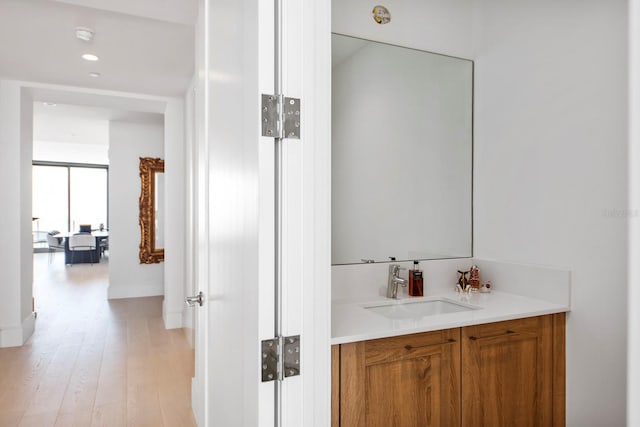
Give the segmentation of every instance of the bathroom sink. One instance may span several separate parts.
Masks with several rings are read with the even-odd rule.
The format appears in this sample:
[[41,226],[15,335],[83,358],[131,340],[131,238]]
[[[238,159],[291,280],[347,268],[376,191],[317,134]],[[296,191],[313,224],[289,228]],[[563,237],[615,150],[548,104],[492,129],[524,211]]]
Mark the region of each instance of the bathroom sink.
[[383,302],[364,306],[364,309],[376,314],[392,319],[416,319],[427,316],[469,311],[477,309],[476,307],[465,305],[442,299],[435,300],[410,301],[394,302]]

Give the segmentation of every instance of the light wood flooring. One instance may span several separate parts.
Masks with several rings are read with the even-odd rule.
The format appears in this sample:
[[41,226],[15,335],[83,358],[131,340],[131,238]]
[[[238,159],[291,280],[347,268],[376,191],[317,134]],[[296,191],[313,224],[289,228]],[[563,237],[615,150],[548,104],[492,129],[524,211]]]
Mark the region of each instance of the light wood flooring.
[[110,426],[195,426],[191,407],[190,386],[193,373],[194,356],[182,330],[164,330],[161,314],[162,297],[107,300],[107,261],[103,260],[100,264],[64,266],[63,253],[57,253],[52,263],[48,263],[47,254],[34,254],[34,291],[37,313],[36,332],[23,347],[0,349],[0,426]]

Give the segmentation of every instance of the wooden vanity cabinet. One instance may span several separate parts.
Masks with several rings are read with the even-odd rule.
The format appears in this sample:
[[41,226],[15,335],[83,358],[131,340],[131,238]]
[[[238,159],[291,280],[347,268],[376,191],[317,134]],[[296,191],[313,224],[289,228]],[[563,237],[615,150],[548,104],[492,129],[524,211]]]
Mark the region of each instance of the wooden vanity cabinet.
[[[334,417],[333,425],[356,427],[380,427],[403,426],[425,427],[430,426],[460,426],[460,329],[447,330],[366,341],[340,345],[338,355],[334,354],[334,360],[339,359],[339,399],[334,397],[333,402],[339,401],[339,411],[334,410],[334,414],[339,413],[339,424]],[[338,388],[334,382],[334,391]]]
[[565,314],[556,314],[460,328],[338,345],[332,347],[332,427],[406,427],[447,426],[477,427],[524,426],[565,426],[565,359],[564,334]]
[[466,327],[462,328],[462,387],[462,427],[537,426],[564,426],[564,313]]

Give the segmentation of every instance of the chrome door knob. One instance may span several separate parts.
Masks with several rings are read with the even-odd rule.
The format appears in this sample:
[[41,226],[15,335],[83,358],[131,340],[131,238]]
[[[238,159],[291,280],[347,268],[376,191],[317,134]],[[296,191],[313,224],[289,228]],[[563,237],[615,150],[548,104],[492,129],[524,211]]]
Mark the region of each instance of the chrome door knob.
[[197,304],[202,307],[204,303],[204,295],[202,291],[197,295],[195,296],[189,296],[185,298],[185,302],[188,307],[193,307]]

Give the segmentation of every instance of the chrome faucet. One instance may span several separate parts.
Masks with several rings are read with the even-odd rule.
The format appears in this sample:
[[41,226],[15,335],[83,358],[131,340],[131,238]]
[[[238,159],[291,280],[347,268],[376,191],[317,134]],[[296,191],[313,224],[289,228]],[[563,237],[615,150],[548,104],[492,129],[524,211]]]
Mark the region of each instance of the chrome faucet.
[[398,287],[399,284],[406,288],[408,281],[400,277],[399,278],[400,265],[396,264],[390,264],[389,267],[388,279],[387,298],[397,299]]

